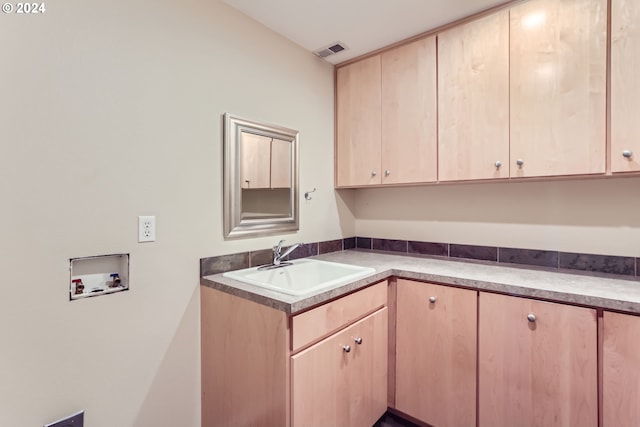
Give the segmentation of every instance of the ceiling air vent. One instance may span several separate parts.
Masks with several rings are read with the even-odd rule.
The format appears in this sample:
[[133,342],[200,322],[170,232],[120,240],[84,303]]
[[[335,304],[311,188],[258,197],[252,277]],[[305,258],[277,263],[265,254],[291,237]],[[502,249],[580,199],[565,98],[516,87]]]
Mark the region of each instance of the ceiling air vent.
[[336,42],[326,47],[313,51],[315,52],[313,53],[322,58],[325,58],[329,56],[340,52],[346,49],[346,47],[343,43],[339,42]]

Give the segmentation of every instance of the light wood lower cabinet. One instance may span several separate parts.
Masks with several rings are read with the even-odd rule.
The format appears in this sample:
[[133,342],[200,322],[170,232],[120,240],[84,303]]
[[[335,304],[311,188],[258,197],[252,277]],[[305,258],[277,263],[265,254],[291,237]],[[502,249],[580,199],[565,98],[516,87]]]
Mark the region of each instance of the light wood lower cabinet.
[[637,427],[640,423],[640,317],[620,313],[604,312],[603,317],[604,330],[603,361],[603,427]]
[[596,310],[489,293],[479,293],[479,427],[539,426],[544,427],[596,427],[598,423],[597,368],[597,323]]
[[202,427],[289,426],[287,414],[288,410],[289,342],[287,315],[281,311],[201,285]]
[[477,291],[468,290],[398,279],[397,283],[396,322],[396,394],[395,409],[436,427],[462,427],[475,426],[476,410]]
[[387,282],[383,281],[291,317],[284,312],[204,286],[201,287],[202,427],[224,427],[288,427],[371,427],[387,410],[388,327]]
[[292,425],[303,427],[370,427],[383,415],[387,408],[387,316],[388,309],[384,308],[363,319],[292,357],[291,366],[292,396]]
[[[473,426],[486,427],[598,427],[598,327],[596,310],[581,307],[399,279],[393,287],[381,282],[294,316],[208,287],[201,287],[202,403],[202,427],[226,426],[339,427],[371,427],[389,406],[434,427]],[[604,312],[602,348],[603,427],[640,426],[640,316]],[[389,288],[396,294],[387,308]],[[389,380],[388,362],[394,369]]]

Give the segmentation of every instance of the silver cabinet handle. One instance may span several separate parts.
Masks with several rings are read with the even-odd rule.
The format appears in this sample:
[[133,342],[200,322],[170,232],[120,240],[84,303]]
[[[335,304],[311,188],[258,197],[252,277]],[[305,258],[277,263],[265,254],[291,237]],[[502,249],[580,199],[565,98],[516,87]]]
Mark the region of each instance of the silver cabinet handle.
[[358,337],[354,338],[355,343],[359,345],[362,344],[362,340],[363,341],[361,337]]
[[502,164],[501,161],[497,160],[499,161],[496,161],[494,165],[495,165],[496,168],[500,168]]
[[385,169],[385,176],[389,176],[391,172],[389,172],[391,171],[387,169],[386,171]]
[[633,156],[633,152],[630,150],[624,150],[622,154],[624,158],[631,158]]
[[521,159],[517,159],[516,162],[516,163],[518,166],[522,166],[524,163],[525,162]]
[[429,302],[431,303],[435,303],[437,299],[435,296],[430,296],[429,298]]
[[372,171],[371,174],[372,177],[374,177],[378,174],[377,173],[376,171]]
[[351,351],[351,347],[349,345],[345,345],[343,346],[342,347],[344,352],[349,353]]
[[531,313],[529,315],[528,313],[527,320],[532,323],[536,321],[536,317],[535,314]]

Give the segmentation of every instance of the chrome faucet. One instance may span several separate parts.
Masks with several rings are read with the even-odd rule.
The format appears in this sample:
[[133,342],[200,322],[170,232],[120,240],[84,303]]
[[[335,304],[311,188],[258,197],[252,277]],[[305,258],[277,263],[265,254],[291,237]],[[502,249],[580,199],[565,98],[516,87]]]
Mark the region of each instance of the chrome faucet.
[[282,249],[282,245],[285,240],[280,240],[277,245],[273,247],[273,266],[280,266],[282,263],[282,259],[286,257],[296,249],[304,243],[297,243],[291,246],[283,253],[281,253]]

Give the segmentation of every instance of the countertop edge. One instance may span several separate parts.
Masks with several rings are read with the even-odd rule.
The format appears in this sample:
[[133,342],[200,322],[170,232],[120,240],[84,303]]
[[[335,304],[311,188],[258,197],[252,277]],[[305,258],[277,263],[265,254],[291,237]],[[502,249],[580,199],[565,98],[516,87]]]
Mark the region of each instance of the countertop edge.
[[[219,274],[202,277],[199,284],[227,293],[279,310],[291,315],[342,296],[370,285],[394,277],[477,290],[596,308],[618,311],[634,314],[640,314],[640,282],[633,280],[613,279],[501,266],[485,265],[455,261],[448,261],[392,255],[370,252],[347,251],[312,257],[319,259],[356,265],[375,266],[376,272],[370,276],[324,291],[300,297],[295,297],[252,286],[223,276]],[[429,270],[460,270],[460,275],[444,274]],[[490,276],[492,280],[486,280],[483,276]],[[583,282],[586,289],[579,289]],[[517,280],[522,280],[522,284],[518,284]],[[616,291],[623,294],[617,296]]]

